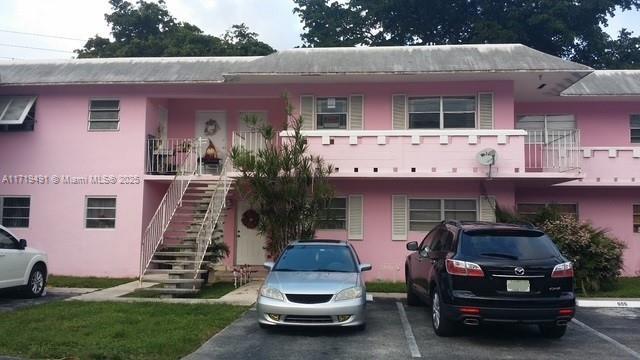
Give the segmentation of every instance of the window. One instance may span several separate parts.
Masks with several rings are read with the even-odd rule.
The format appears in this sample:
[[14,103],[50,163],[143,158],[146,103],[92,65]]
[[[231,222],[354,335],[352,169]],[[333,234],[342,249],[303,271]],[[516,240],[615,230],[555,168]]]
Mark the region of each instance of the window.
[[562,203],[564,204],[556,203],[521,203],[517,205],[517,210],[518,214],[528,218],[534,217],[535,215],[546,207],[552,207],[562,214],[565,215],[571,215],[578,218],[578,205],[574,204]]
[[329,201],[327,208],[321,210],[318,223],[318,229],[346,229],[347,207],[347,198],[334,198]]
[[31,131],[34,129],[35,121],[35,96],[0,96],[0,131]]
[[429,129],[452,128],[476,128],[476,98],[472,96],[470,97],[435,97],[409,98],[409,104],[408,108],[409,116],[409,128],[414,129]]
[[89,123],[89,130],[106,131],[118,130],[119,126],[119,100],[90,100]]
[[412,231],[429,231],[439,223],[444,220],[452,220],[473,221],[477,219],[477,200],[470,200],[414,199],[409,199],[409,229]]
[[115,228],[116,210],[116,197],[88,197],[86,200],[86,228]]
[[633,143],[640,143],[640,114],[634,114],[636,115],[631,115],[630,120],[630,142]]
[[636,233],[640,233],[640,205],[633,205],[633,231]]
[[18,249],[18,243],[11,235],[6,232],[2,230],[0,230],[0,249]]
[[29,226],[30,204],[30,197],[0,197],[0,206],[1,224],[6,227],[15,228],[26,228]]
[[342,98],[328,97],[330,98],[316,98],[316,105],[317,129],[347,129],[348,104],[346,97]]
[[538,144],[549,143],[567,136],[574,130],[576,129],[576,124],[574,115],[567,114],[569,115],[533,115],[519,116],[516,124],[516,128],[526,130],[528,134],[527,141],[528,144]]

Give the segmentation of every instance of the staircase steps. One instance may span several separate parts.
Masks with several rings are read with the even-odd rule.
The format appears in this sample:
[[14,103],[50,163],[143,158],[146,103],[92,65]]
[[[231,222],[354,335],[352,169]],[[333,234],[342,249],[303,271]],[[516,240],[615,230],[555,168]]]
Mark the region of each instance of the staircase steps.
[[200,284],[204,283],[204,280],[200,278],[193,279],[192,276],[193,276],[193,272],[189,273],[191,274],[183,274],[191,276],[191,278],[177,278],[171,279],[173,278],[158,279],[154,277],[148,278],[143,276],[143,280],[151,281],[163,284]]
[[[179,265],[191,265],[196,264],[201,262],[197,260],[162,260],[156,259],[154,258],[151,262],[151,263],[158,264]],[[208,263],[207,261],[204,261],[203,264]]]
[[[156,254],[157,256],[166,257],[194,257],[198,254],[196,252],[188,251],[177,251],[179,252],[171,251],[157,251]],[[206,256],[204,257],[213,255],[213,253],[209,252],[208,252],[203,255]]]
[[[149,269],[146,274],[153,275],[192,275],[196,270],[190,269]],[[203,274],[208,272],[208,270],[200,269],[202,270],[197,270],[199,274]],[[159,281],[156,279],[152,280],[150,281]]]
[[201,290],[198,288],[179,288],[159,287],[152,287],[148,288],[145,288],[144,291],[161,293],[162,294],[181,295],[185,295],[196,294]]

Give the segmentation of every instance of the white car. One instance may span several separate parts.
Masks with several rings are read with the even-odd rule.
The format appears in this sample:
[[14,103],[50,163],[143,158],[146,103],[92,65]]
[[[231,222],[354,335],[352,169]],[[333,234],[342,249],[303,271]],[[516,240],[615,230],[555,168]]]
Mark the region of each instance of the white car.
[[43,252],[27,247],[26,239],[19,239],[7,229],[0,225],[0,289],[15,288],[22,288],[28,297],[38,297],[43,295],[46,286],[48,270],[47,263],[47,255]]

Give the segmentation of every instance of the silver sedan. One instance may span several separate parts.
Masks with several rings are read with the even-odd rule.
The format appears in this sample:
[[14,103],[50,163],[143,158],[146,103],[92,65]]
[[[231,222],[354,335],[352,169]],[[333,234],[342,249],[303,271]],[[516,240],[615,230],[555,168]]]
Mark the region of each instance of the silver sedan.
[[275,263],[271,262],[264,263],[270,272],[259,292],[257,302],[258,322],[262,328],[276,325],[321,326],[353,326],[363,329],[366,322],[366,287],[361,272],[371,270],[371,265],[360,263],[354,248],[348,242],[332,240],[297,241],[288,246]]

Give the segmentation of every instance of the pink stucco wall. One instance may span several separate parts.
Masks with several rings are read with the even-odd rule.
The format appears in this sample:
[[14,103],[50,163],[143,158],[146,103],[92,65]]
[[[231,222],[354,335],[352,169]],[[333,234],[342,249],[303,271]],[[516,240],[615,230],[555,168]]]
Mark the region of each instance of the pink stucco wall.
[[[483,194],[483,184],[488,194],[495,196],[500,204],[507,206],[514,206],[514,192],[513,184],[509,182],[451,181],[425,180],[335,180],[334,184],[336,188],[336,195],[343,196],[358,194],[363,196],[363,217],[364,239],[351,241],[357,251],[362,262],[373,264],[373,270],[366,274],[367,280],[384,279],[400,281],[404,281],[404,260],[409,253],[406,249],[406,241],[393,241],[391,234],[391,223],[392,195],[407,195],[408,197],[477,199]],[[316,238],[347,240],[346,230],[318,230]],[[426,233],[410,231],[408,241],[421,241]]]
[[[143,176],[146,99],[141,95],[123,96],[112,88],[103,88],[89,93],[80,88],[66,89],[43,88],[38,90],[35,131],[31,132],[0,133],[0,175],[34,175],[57,176],[125,175]],[[0,184],[0,195],[28,195],[32,198],[29,229],[12,229],[19,236],[27,239],[30,245],[48,252],[51,273],[69,275],[124,276],[135,276],[138,272],[143,197],[142,181],[138,184],[111,184],[107,185],[75,184]],[[120,130],[115,132],[91,132],[87,130],[88,106],[91,97],[120,97]],[[115,195],[117,199],[116,224],[115,229],[85,229],[85,197],[94,195]],[[28,89],[18,89],[27,93],[35,93]]]
[[610,102],[575,102],[515,103],[515,115],[575,114],[577,128],[581,130],[581,146],[631,146],[630,138],[629,115],[640,113],[640,101]]
[[542,191],[538,188],[516,190],[516,203],[573,203],[578,204],[578,213],[580,220],[589,221],[598,227],[606,229],[614,236],[627,245],[627,249],[624,253],[624,276],[640,276],[640,233],[633,233],[633,204],[640,204],[640,188],[547,188]]

